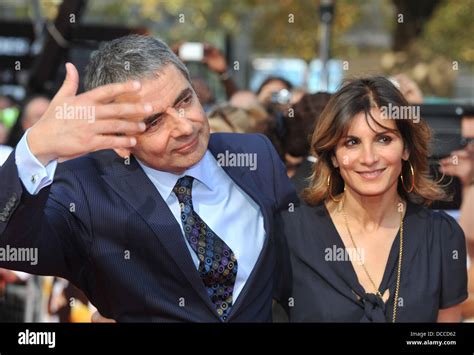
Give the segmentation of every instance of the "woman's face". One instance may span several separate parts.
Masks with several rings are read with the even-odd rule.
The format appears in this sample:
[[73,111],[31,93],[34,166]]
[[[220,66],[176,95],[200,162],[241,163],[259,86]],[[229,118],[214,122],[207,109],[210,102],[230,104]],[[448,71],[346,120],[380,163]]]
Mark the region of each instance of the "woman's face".
[[[338,167],[346,186],[360,195],[369,197],[381,195],[392,189],[396,191],[398,178],[402,167],[402,159],[408,160],[409,154],[404,148],[404,143],[398,131],[394,133],[376,124],[369,116],[367,121],[363,112],[354,117],[346,136],[341,137],[335,149],[335,156],[332,160],[334,166]],[[395,120],[384,119],[379,109],[375,108],[370,111],[374,119],[382,125],[396,130]]]

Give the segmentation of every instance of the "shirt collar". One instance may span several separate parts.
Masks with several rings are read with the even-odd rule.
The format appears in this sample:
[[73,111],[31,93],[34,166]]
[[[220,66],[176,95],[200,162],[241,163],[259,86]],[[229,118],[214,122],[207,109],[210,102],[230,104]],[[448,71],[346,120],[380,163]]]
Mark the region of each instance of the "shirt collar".
[[176,174],[151,168],[147,166],[139,160],[136,159],[139,164],[158,190],[163,199],[167,199],[171,194],[178,179],[186,175],[191,176],[201,183],[207,188],[212,191],[214,190],[213,185],[213,179],[215,179],[215,175],[218,164],[208,149],[201,160],[181,174]]

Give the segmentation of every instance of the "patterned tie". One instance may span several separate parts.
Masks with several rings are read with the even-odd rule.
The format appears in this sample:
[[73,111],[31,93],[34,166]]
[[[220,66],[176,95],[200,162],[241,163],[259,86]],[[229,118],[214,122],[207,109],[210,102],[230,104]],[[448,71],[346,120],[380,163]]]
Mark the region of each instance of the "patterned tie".
[[198,270],[205,285],[209,296],[214,305],[221,320],[226,322],[233,302],[233,293],[238,267],[237,261],[233,252],[229,246],[213,232],[210,228],[193,209],[191,190],[194,178],[190,176],[184,176],[178,180],[173,190],[177,197],[180,204],[181,214],[181,220],[185,235],[191,247],[196,253],[200,262]]

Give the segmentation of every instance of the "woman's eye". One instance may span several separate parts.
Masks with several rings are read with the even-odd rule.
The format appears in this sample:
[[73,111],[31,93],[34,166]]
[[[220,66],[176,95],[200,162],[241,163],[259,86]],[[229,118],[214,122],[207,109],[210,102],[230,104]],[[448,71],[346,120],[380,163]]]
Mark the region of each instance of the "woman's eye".
[[388,143],[392,141],[392,138],[388,136],[382,136],[379,138],[379,142],[384,143]]
[[350,139],[345,142],[345,146],[352,146],[358,142],[354,139]]

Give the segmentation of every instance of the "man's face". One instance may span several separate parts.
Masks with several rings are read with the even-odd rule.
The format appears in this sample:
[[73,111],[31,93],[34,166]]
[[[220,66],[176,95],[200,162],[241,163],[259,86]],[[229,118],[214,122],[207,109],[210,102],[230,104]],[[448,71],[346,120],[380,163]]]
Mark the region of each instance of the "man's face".
[[159,73],[157,78],[145,79],[141,81],[142,87],[137,94],[120,97],[117,101],[126,101],[144,104],[149,103],[153,106],[153,112],[147,117],[138,118],[147,124],[147,130],[136,137],[138,143],[129,151],[138,159],[148,166],[155,169],[179,174],[200,161],[207,150],[210,132],[208,120],[196,95],[191,85],[176,67],[170,64],[164,67]]

